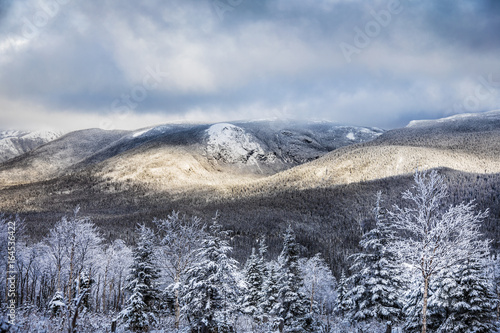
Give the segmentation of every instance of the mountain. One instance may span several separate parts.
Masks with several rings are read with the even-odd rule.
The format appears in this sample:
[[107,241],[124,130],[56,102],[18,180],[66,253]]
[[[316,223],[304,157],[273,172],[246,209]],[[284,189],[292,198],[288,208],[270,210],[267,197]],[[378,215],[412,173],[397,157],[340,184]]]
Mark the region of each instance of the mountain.
[[60,176],[66,172],[70,172],[69,168],[82,161],[121,138],[127,132],[117,131],[106,131],[94,129],[72,132],[26,153],[0,164],[0,188],[20,184],[25,184],[48,179]]
[[9,186],[42,181],[83,170],[92,166],[104,177],[159,182],[157,177],[160,173],[163,180],[176,179],[196,184],[200,181],[209,180],[219,182],[228,175],[238,174],[243,177],[269,175],[315,159],[336,148],[373,139],[384,132],[380,129],[360,127],[344,126],[328,122],[259,121],[255,122],[223,123],[206,125],[174,124],[158,126],[134,131],[105,131],[96,129],[84,130],[70,133],[42,147],[8,162],[0,165],[0,186]]
[[12,158],[26,153],[38,147],[56,139],[62,135],[62,132],[50,131],[36,131],[32,132],[20,131],[14,131],[0,131],[0,163],[8,160]]
[[361,182],[409,174],[413,173],[417,169],[446,168],[469,173],[491,174],[500,172],[500,111],[493,111],[481,114],[461,115],[436,120],[420,121],[412,121],[407,127],[388,131],[374,140],[368,142],[347,146],[324,155],[319,159],[273,176],[276,182],[287,188],[303,189]]
[[28,153],[0,164],[0,211],[20,214],[27,221],[34,238],[41,237],[58,218],[80,204],[82,213],[90,216],[109,238],[119,237],[131,241],[131,232],[138,222],[147,222],[156,217],[164,217],[173,210],[199,216],[208,221],[218,211],[222,224],[234,232],[235,258],[244,261],[256,238],[264,234],[268,237],[269,253],[272,257],[280,253],[281,234],[288,225],[293,225],[305,254],[313,254],[320,251],[336,272],[346,265],[347,257],[356,249],[362,232],[368,230],[373,223],[372,209],[377,191],[383,191],[384,207],[401,204],[400,193],[411,185],[414,169],[438,168],[446,178],[451,191],[447,204],[476,199],[477,209],[490,209],[490,216],[483,225],[483,232],[492,239],[494,248],[500,248],[500,206],[497,199],[500,186],[500,111],[471,116],[457,116],[440,120],[411,122],[407,127],[385,131],[373,128],[353,127],[326,122],[259,121],[206,124],[169,124],[132,131],[83,130],[65,135]]
[[439,119],[427,120],[412,120],[407,126],[407,128],[424,128],[437,127],[449,129],[461,129],[462,131],[468,129],[474,131],[480,130],[484,131],[485,130],[498,128],[500,121],[500,110],[495,110],[491,111],[478,113],[469,113],[459,114]]

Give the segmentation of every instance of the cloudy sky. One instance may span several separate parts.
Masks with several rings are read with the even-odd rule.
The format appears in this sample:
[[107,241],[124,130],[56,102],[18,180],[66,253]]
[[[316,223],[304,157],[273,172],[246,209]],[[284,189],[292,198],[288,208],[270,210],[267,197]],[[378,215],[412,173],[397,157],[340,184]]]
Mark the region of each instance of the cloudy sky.
[[389,128],[404,126],[411,119],[435,118],[460,113],[500,109],[500,1],[412,0],[152,0],[136,1],[96,0],[0,0],[0,128],[48,128],[68,130],[91,127],[132,129],[172,121],[211,122],[230,120],[273,118],[301,118]]

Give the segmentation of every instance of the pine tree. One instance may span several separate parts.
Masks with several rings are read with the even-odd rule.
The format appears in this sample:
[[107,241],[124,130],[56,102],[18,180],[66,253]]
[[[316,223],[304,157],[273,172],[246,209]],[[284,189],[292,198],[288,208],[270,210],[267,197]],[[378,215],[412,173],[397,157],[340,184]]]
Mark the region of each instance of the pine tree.
[[90,290],[95,281],[89,277],[85,271],[82,271],[79,277],[75,279],[74,283],[73,298],[76,299],[81,298],[80,303],[83,306],[88,309],[90,306],[89,300],[90,296]]
[[130,269],[130,273],[127,279],[128,284],[125,289],[132,293],[119,317],[129,330],[136,332],[143,332],[148,330],[156,321],[156,302],[158,298],[159,292],[156,286],[156,281],[159,277],[159,271],[154,260],[154,245],[153,241],[154,237],[153,231],[141,224],[139,227],[140,236],[137,246],[133,252],[133,263]]
[[495,258],[491,260],[492,270],[492,280],[493,282],[492,287],[492,291],[495,296],[496,304],[496,320],[499,321],[500,319],[500,257],[498,253],[495,253]]
[[362,252],[354,255],[354,263],[351,269],[354,272],[351,278],[353,287],[349,292],[348,296],[352,307],[349,312],[349,317],[356,322],[375,320],[381,322],[389,321],[394,322],[398,321],[401,316],[401,308],[399,291],[402,289],[403,283],[401,278],[402,272],[395,263],[394,258],[394,254],[389,251],[387,246],[394,236],[386,219],[382,212],[381,205],[381,194],[380,191],[377,195],[376,206],[374,210],[376,222],[375,228],[364,234],[360,242]]
[[315,323],[309,311],[307,296],[301,290],[303,287],[303,281],[300,270],[299,263],[299,250],[293,229],[289,226],[286,231],[284,238],[283,249],[279,258],[280,265],[279,296],[282,307],[280,314],[289,332],[309,332],[313,330]]
[[235,276],[237,269],[237,262],[228,255],[232,249],[226,239],[229,233],[222,230],[215,218],[213,223],[210,227],[210,234],[202,242],[201,248],[197,250],[196,255],[197,263],[187,271],[187,283],[183,295],[184,310],[193,332],[201,331],[222,333],[234,331],[234,316],[238,309],[237,301],[238,293],[238,286]]
[[166,287],[163,294],[164,299],[163,304],[165,308],[173,310],[175,317],[175,328],[180,328],[181,308],[182,306],[180,298],[181,290],[185,283],[186,273],[195,260],[195,251],[200,245],[202,240],[205,236],[205,226],[200,218],[194,217],[188,219],[186,216],[179,216],[178,212],[173,211],[166,219],[156,219],[152,222],[157,226],[160,246],[157,256],[159,262],[163,269],[162,273],[165,279]]
[[264,257],[267,250],[267,246],[264,237],[258,241],[259,245],[258,254],[253,247],[251,255],[247,261],[244,271],[245,277],[246,290],[243,296],[242,312],[251,315],[254,319],[259,321],[262,319],[263,309],[263,304],[266,300],[267,295],[265,295],[264,286],[267,276],[267,272],[266,263]]

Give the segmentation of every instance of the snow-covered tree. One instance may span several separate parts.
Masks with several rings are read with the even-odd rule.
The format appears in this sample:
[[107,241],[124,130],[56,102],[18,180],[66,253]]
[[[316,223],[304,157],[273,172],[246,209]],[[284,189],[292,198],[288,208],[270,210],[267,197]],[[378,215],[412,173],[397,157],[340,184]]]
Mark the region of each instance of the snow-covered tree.
[[495,309],[496,305],[495,296],[492,292],[491,287],[491,282],[487,274],[489,249],[488,242],[478,240],[472,248],[467,258],[452,271],[456,274],[451,274],[444,280],[449,282],[443,284],[445,288],[441,294],[441,304],[442,312],[445,316],[444,321],[437,332],[447,332],[454,333],[471,332],[484,333],[494,331]]
[[264,280],[262,289],[263,291],[263,295],[262,297],[263,301],[261,304],[262,312],[266,317],[267,315],[269,320],[276,321],[277,317],[282,312],[281,304],[279,298],[279,265],[276,261],[271,261],[267,266],[266,274]]
[[401,264],[408,269],[422,276],[423,291],[422,310],[422,333],[427,332],[427,313],[429,285],[434,277],[447,268],[452,267],[463,261],[468,255],[479,236],[478,225],[486,216],[487,212],[475,213],[473,203],[462,203],[445,210],[441,208],[442,201],[448,194],[444,179],[436,171],[422,172],[417,171],[414,176],[415,184],[412,188],[403,193],[403,199],[409,201],[409,205],[403,209],[397,206],[389,214],[392,224],[399,233],[398,237],[391,245],[391,251],[397,254]]
[[320,253],[311,258],[300,260],[300,267],[304,283],[303,287],[303,291],[307,296],[309,300],[309,312],[312,313],[317,311],[321,314],[327,314],[333,312],[336,300],[336,281],[330,269],[322,257]]
[[421,330],[422,322],[422,317],[421,319],[422,311],[423,289],[421,284],[418,279],[414,279],[415,281],[408,283],[408,288],[404,294],[402,299],[403,303],[403,311],[405,318],[404,327],[406,331],[411,332],[417,332]]
[[280,314],[284,321],[286,327],[289,332],[309,332],[313,330],[315,325],[314,318],[309,311],[309,303],[307,297],[303,291],[303,280],[299,263],[299,247],[293,230],[290,225],[286,231],[284,236],[283,249],[279,257],[280,268],[279,291],[279,297],[282,308]]
[[263,273],[259,264],[260,260],[260,256],[256,252],[255,248],[252,248],[252,252],[245,266],[244,270],[246,286],[245,294],[243,296],[243,301],[242,312],[246,314],[250,315],[257,319],[261,312],[262,289],[264,278]]
[[335,311],[340,317],[344,317],[346,313],[351,309],[350,299],[348,297],[349,289],[348,280],[345,274],[345,270],[342,270],[340,279],[339,279],[336,291],[337,295],[337,300],[336,304]]
[[490,261],[491,268],[490,266],[492,285],[492,291],[496,298],[496,318],[498,322],[500,319],[500,257],[498,253],[495,253],[495,255]]
[[60,291],[56,291],[56,292],[53,297],[50,301],[48,305],[52,316],[56,316],[61,315],[66,307],[66,303],[65,302],[63,293]]
[[159,271],[157,264],[154,260],[154,252],[155,248],[154,239],[154,233],[144,225],[139,225],[139,239],[136,247],[133,251],[133,263],[130,269],[130,273],[127,279],[128,284],[125,289],[132,293],[130,297],[126,302],[125,307],[119,314],[119,318],[130,331],[139,332],[147,331],[156,321],[156,302],[158,298],[159,292],[156,281],[159,277]]
[[252,316],[254,320],[260,321],[264,312],[264,307],[263,303],[266,301],[267,297],[265,294],[264,286],[267,278],[267,269],[264,257],[267,250],[267,246],[264,238],[258,239],[259,246],[258,253],[253,247],[251,254],[246,263],[243,271],[245,286],[245,291],[242,296],[242,306],[241,311],[246,314]]
[[394,233],[391,228],[381,209],[381,193],[378,192],[374,212],[376,223],[375,227],[363,235],[360,244],[362,252],[353,256],[355,262],[350,269],[354,272],[351,278],[353,287],[348,294],[351,306],[348,317],[357,322],[364,321],[397,322],[401,316],[400,294],[403,284],[401,270],[395,261],[395,256],[388,247],[389,243],[394,239]]
[[200,247],[202,239],[206,236],[205,227],[199,218],[195,217],[189,219],[184,216],[180,217],[178,212],[173,211],[166,219],[158,219],[153,221],[159,230],[160,246],[157,253],[157,257],[167,284],[166,294],[173,297],[173,302],[175,317],[175,327],[179,329],[179,324],[181,313],[180,291],[185,283],[186,272],[195,263],[195,250]]
[[238,309],[237,303],[239,291],[236,275],[237,267],[237,262],[228,256],[232,249],[227,240],[228,231],[223,231],[221,226],[215,218],[210,228],[210,234],[205,237],[200,248],[195,253],[195,263],[186,271],[187,278],[183,298],[183,311],[189,322],[192,330],[201,330],[212,333],[233,332],[235,316]]
[[117,239],[107,246],[100,254],[99,261],[101,264],[99,268],[99,276],[98,281],[101,284],[96,287],[97,310],[101,309],[105,314],[110,310],[121,310],[121,307],[123,298],[122,291],[128,268],[133,264],[132,251],[121,239]]
[[92,266],[96,264],[96,258],[95,254],[100,248],[102,240],[96,227],[88,217],[83,217],[79,216],[80,207],[76,206],[73,215],[69,217],[65,216],[49,231],[49,235],[44,240],[48,254],[57,273],[56,289],[65,291],[68,302],[71,302],[72,296],[72,284],[75,278],[85,269],[89,270]]
[[71,301],[70,308],[72,310],[67,312],[68,324],[68,332],[74,333],[78,331],[77,321],[82,307],[85,309],[89,309],[89,304],[88,300],[89,298],[90,290],[94,282],[88,275],[87,273],[82,271],[78,277],[74,280],[72,303]]

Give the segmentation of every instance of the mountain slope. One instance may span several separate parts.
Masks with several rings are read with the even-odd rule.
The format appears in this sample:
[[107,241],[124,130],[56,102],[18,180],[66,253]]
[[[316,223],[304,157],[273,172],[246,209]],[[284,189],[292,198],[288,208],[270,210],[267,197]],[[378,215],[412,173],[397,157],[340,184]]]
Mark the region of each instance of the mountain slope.
[[[350,144],[370,140],[380,135],[383,130],[358,127],[349,127],[331,123],[303,123],[263,121],[259,122],[224,123],[211,125],[196,125],[182,124],[164,125],[132,132],[128,131],[118,131],[86,130],[71,133],[32,152],[0,165],[0,186],[9,186],[45,180],[91,168],[97,168],[100,163],[105,170],[109,170],[110,177],[118,179],[131,179],[135,177],[135,169],[147,170],[151,168],[161,169],[165,177],[152,176],[136,177],[140,183],[157,183],[159,179],[163,181],[182,176],[184,167],[193,159],[201,166],[193,168],[187,181],[194,183],[199,180],[209,179],[208,173],[214,175],[215,182],[228,177],[216,173],[236,174],[245,177],[251,175],[269,175],[317,158],[336,148]],[[94,171],[105,177],[107,171]],[[167,151],[174,152],[171,157]],[[158,154],[164,156],[158,160]],[[120,174],[113,170],[121,170]],[[120,165],[127,165],[126,169]]]
[[447,168],[465,172],[483,174],[500,172],[500,112],[496,111],[474,116],[472,121],[467,117],[456,117],[424,122],[413,122],[405,128],[388,131],[372,141],[342,148],[329,153],[317,160],[280,173],[265,181],[280,184],[284,188],[294,188],[303,189],[353,183],[403,175],[411,173],[418,169]]
[[29,183],[48,179],[59,176],[68,170],[68,168],[82,161],[107,146],[121,138],[128,132],[120,131],[106,131],[95,129],[78,131],[67,134],[36,149],[27,153],[0,164],[0,187]]
[[32,132],[18,131],[0,131],[0,163],[15,157],[26,153],[40,146],[56,139],[62,135],[62,132],[48,131],[36,131]]

